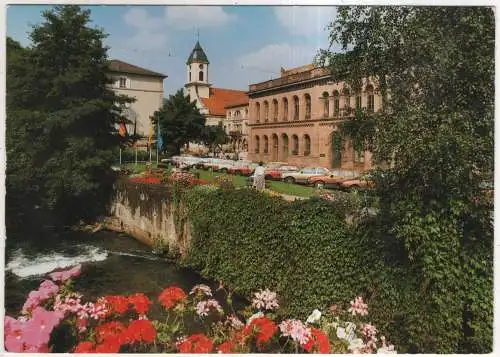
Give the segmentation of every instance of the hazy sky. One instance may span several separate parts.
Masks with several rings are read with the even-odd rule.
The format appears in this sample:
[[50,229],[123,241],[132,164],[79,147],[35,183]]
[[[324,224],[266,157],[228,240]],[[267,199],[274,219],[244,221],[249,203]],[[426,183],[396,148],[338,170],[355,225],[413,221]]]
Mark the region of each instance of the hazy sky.
[[[209,81],[216,87],[248,90],[248,84],[267,80],[279,76],[280,67],[288,68],[311,63],[318,49],[328,47],[328,35],[326,27],[336,14],[336,7],[287,6],[124,6],[99,5],[84,7],[91,10],[92,25],[101,28],[109,35],[105,43],[110,47],[109,58],[117,59],[169,75],[164,83],[166,95],[174,93],[185,84],[186,74],[186,61],[197,40],[197,29],[199,29],[199,40],[209,59]],[[10,5],[7,10],[7,34],[24,45],[30,45],[28,36],[32,25],[43,22],[41,13],[50,6],[26,5]]]

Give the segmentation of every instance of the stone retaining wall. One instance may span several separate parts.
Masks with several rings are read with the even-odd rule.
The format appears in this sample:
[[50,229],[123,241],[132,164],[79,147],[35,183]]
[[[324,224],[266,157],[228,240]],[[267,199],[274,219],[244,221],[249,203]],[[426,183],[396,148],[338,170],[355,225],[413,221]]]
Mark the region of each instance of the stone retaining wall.
[[[186,247],[181,247],[176,233],[170,189],[165,186],[137,183],[133,183],[125,179],[115,182],[115,194],[110,205],[110,215],[104,222],[105,228],[113,231],[126,233],[144,243],[153,247],[158,246],[168,247],[170,251],[175,250],[183,252]],[[185,228],[185,233],[189,234]],[[181,241],[186,241],[186,239],[181,239]]]

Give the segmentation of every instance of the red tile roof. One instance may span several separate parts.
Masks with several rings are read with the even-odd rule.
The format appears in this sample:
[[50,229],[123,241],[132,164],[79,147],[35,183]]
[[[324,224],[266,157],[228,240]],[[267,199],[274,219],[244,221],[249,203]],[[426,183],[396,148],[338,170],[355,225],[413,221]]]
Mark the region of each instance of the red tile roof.
[[210,94],[209,98],[201,98],[203,105],[209,110],[209,114],[219,116],[225,116],[225,107],[230,106],[236,104],[243,104],[248,103],[248,96],[244,91],[228,89],[218,88],[210,88]]

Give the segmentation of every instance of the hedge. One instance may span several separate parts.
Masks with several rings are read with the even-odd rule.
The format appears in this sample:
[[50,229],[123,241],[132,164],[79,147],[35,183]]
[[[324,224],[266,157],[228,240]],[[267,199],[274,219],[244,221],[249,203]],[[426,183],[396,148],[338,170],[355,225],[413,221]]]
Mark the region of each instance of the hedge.
[[386,331],[400,352],[416,351],[410,337],[412,316],[418,316],[421,298],[418,271],[404,261],[391,259],[391,254],[398,254],[394,249],[385,247],[372,240],[368,234],[359,234],[345,219],[345,213],[356,208],[344,201],[332,202],[316,198],[291,203],[250,190],[190,190],[184,197],[191,229],[190,249],[183,260],[184,264],[199,271],[207,278],[222,280],[236,292],[246,296],[259,289],[269,288],[278,292],[286,315],[304,319],[316,308],[326,311],[331,304],[348,301],[358,294],[366,298],[370,307],[370,315],[382,331]]

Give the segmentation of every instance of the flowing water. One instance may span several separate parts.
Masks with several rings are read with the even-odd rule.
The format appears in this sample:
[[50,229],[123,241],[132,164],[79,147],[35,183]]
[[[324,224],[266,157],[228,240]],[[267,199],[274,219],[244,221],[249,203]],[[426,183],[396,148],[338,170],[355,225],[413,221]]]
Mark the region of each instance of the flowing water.
[[[42,238],[34,243],[11,241],[7,240],[5,274],[5,308],[8,315],[17,316],[29,292],[38,287],[51,271],[82,264],[81,276],[75,280],[74,289],[92,300],[108,294],[128,294],[142,292],[155,301],[161,291],[166,287],[175,284],[188,292],[194,284],[202,283],[207,284],[214,290],[218,287],[218,283],[207,281],[191,270],[181,268],[159,256],[153,254],[151,248],[125,235],[104,231],[95,234],[78,232],[68,233],[61,237]],[[221,303],[225,296],[220,292],[216,296]]]

